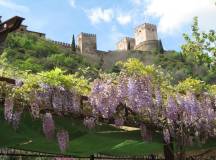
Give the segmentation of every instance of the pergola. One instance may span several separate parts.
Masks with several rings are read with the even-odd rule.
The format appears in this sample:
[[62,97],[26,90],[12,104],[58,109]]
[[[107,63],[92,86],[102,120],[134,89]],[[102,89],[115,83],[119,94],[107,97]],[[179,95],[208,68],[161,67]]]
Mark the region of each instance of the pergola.
[[1,23],[0,21],[0,54],[3,49],[3,44],[7,37],[8,33],[12,32],[18,29],[23,21],[24,19],[24,18],[17,16],[15,16]]

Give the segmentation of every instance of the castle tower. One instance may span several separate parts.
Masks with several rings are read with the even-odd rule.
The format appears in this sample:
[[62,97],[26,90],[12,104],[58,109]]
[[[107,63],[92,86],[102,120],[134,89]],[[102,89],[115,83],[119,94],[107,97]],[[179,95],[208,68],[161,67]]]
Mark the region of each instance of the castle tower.
[[92,34],[86,33],[81,32],[77,37],[77,41],[78,45],[79,48],[81,53],[95,53],[97,49],[97,45],[96,34]]
[[161,48],[162,44],[160,40],[158,40],[157,29],[156,25],[151,24],[147,23],[145,23],[135,28],[135,45],[134,49],[137,50],[151,52],[157,51],[157,52],[161,50]]
[[133,50],[135,45],[135,39],[133,38],[127,37],[125,37],[119,41],[116,46],[117,50],[124,51]]
[[141,25],[139,25],[139,26],[135,28],[135,45],[137,46],[141,43],[147,41],[156,41],[158,40],[157,29],[156,25],[145,23]]

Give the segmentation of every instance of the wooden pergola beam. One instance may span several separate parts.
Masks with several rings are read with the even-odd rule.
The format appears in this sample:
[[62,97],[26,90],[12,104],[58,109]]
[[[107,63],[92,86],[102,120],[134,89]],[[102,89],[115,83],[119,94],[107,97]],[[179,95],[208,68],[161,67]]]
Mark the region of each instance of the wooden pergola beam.
[[9,78],[0,76],[0,81],[9,83],[10,84],[15,85],[16,84],[16,80]]

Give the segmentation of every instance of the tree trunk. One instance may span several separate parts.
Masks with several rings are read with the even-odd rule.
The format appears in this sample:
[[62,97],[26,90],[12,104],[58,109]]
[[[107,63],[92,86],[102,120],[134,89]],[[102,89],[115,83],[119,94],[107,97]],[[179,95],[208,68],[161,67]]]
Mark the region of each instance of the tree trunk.
[[164,152],[165,160],[174,160],[175,158],[174,154],[174,150],[173,137],[170,137],[170,142],[168,145],[164,140]]
[[185,142],[185,137],[187,137],[183,135],[180,137],[180,140],[179,153],[180,151],[179,156],[179,160],[185,160],[185,148],[184,150]]

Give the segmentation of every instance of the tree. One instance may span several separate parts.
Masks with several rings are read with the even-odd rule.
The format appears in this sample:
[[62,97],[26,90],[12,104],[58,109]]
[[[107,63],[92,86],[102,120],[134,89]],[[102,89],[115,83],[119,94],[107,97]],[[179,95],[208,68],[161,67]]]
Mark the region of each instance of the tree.
[[76,50],[75,38],[73,34],[72,41],[71,48],[74,53]]
[[187,43],[181,46],[183,56],[191,56],[195,58],[195,63],[199,64],[197,65],[205,64],[210,68],[215,62],[215,60],[209,56],[216,56],[216,34],[214,30],[210,30],[209,32],[200,32],[199,30],[198,21],[198,17],[194,17],[194,22],[192,26],[192,34],[191,38],[188,34],[183,34],[183,36],[186,42]]
[[161,40],[159,40],[159,51],[162,55],[164,52],[164,50],[163,45]]

